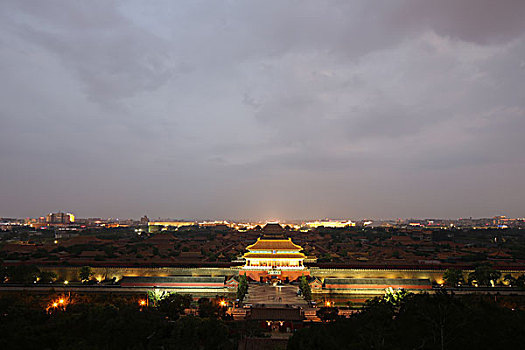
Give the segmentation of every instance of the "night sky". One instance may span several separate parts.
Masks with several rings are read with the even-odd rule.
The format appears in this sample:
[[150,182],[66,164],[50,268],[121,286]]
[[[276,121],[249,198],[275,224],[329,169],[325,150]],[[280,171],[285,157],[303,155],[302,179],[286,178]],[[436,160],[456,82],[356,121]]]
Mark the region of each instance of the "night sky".
[[52,211],[70,211],[81,217],[109,217],[234,218],[259,219],[440,217],[525,216],[525,0],[358,1],[39,1],[3,0],[0,7],[0,217],[40,216]]

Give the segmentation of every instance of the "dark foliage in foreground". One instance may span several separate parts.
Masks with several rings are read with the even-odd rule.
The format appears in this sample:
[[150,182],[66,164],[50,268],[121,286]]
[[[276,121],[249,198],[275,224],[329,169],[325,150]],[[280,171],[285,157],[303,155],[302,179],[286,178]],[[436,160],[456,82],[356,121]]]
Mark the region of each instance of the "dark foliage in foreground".
[[46,311],[46,299],[30,296],[2,296],[0,300],[0,349],[75,349],[79,350],[90,349],[236,349],[236,339],[239,335],[237,330],[226,322],[215,317],[197,317],[191,316],[181,317],[171,308],[164,310],[151,307],[142,307],[136,302],[121,299],[107,300],[92,298],[76,298],[77,302],[73,302],[63,309],[51,309]]
[[460,298],[442,293],[434,295],[423,294],[407,296],[400,305],[393,305],[381,299],[376,299],[368,303],[366,310],[350,318],[313,326],[299,331],[289,340],[288,350],[331,349],[490,349],[521,349],[525,343],[525,312],[504,308],[482,297],[472,296]]

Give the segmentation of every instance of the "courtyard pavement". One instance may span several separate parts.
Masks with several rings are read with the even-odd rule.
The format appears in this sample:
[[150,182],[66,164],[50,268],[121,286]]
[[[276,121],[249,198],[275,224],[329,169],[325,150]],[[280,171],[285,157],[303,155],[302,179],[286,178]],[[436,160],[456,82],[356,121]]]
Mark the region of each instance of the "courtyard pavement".
[[307,306],[307,302],[301,297],[297,296],[298,286],[285,284],[276,286],[265,284],[250,283],[247,296],[243,304],[251,304],[254,306],[263,304],[267,307],[283,307],[287,305],[290,306],[299,306],[303,307]]

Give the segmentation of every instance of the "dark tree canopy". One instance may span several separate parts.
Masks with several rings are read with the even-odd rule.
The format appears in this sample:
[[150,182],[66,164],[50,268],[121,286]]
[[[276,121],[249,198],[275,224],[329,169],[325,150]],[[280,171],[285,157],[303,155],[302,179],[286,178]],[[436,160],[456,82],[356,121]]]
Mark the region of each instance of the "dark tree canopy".
[[[122,297],[105,295],[71,296],[72,303],[63,308],[47,310],[45,306],[52,300],[56,300],[57,295],[40,296],[28,295],[0,295],[0,349],[26,349],[30,350],[51,349],[91,349],[95,350],[130,349],[210,349],[236,349],[236,338],[231,336],[227,323],[217,318],[203,318],[191,316],[180,317],[178,312],[191,301],[188,296],[173,294],[163,300],[158,307],[141,307],[136,299],[127,299]],[[179,317],[175,321],[165,317],[167,313]]]
[[525,341],[525,312],[502,307],[481,297],[471,296],[459,298],[440,292],[434,295],[423,294],[407,296],[398,308],[380,298],[370,301],[363,312],[357,314],[348,319],[339,319],[333,322],[317,325],[299,331],[289,340],[288,350],[331,349],[456,349],[521,349]]
[[448,269],[444,271],[443,278],[446,285],[454,287],[464,283],[463,271],[455,269]]

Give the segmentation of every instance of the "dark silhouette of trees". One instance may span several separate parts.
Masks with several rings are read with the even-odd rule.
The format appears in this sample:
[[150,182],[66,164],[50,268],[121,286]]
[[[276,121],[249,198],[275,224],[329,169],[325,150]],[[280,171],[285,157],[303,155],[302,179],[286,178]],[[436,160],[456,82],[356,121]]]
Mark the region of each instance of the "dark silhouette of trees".
[[[0,295],[0,349],[26,349],[30,350],[49,349],[145,349],[237,349],[236,336],[232,336],[228,324],[219,319],[187,316],[176,319],[166,318],[166,312],[176,312],[188,304],[188,296],[172,294],[161,301],[159,307],[141,307],[135,297],[124,298],[120,296],[100,295],[72,295],[67,306],[46,311],[46,305],[55,300],[60,300],[58,295],[37,296],[30,294]],[[238,326],[238,336],[242,336],[244,331]]]
[[84,266],[80,268],[79,273],[79,278],[82,282],[87,281],[93,276],[93,273],[91,267],[87,266]]
[[236,349],[235,343],[228,337],[228,329],[222,321],[211,318],[201,318],[192,316],[188,316],[179,319],[174,323],[169,336],[161,344],[167,349],[201,349],[205,350]]
[[14,283],[32,283],[36,281],[40,273],[39,269],[33,265],[20,265],[16,266],[8,266],[5,271],[5,275],[7,276],[7,281]]
[[397,308],[382,298],[373,299],[367,303],[363,311],[347,319],[338,319],[333,322],[319,324],[300,330],[289,339],[288,350],[331,349],[431,349],[447,350],[482,349],[520,349],[525,341],[525,312],[517,309],[504,308],[484,296],[471,295],[462,297],[457,297],[445,292],[439,292],[433,295],[425,294],[408,294]]
[[213,301],[207,298],[200,298],[198,301],[198,313],[199,317],[208,318],[218,318],[220,309],[219,305]]
[[192,299],[191,295],[186,295],[173,293],[158,301],[157,307],[159,311],[165,314],[172,320],[179,319],[180,315],[184,314],[184,310],[191,306]]
[[510,274],[506,274],[503,278],[504,285],[505,284],[509,286],[515,286],[516,284],[516,278],[515,278]]
[[300,277],[300,281],[299,288],[304,299],[309,302],[313,299],[312,298],[311,288],[305,276]]
[[522,289],[525,288],[525,274],[523,274],[516,278],[516,282],[515,282],[517,287]]
[[449,286],[455,287],[464,283],[465,282],[464,280],[463,271],[455,269],[446,269],[443,275],[443,279],[446,285]]
[[501,277],[501,273],[498,271],[492,268],[492,266],[488,264],[479,264],[475,269],[475,270],[468,275],[468,280],[469,284],[475,284],[483,286],[490,286],[496,284],[497,280]]
[[237,290],[237,299],[242,302],[248,290],[248,284],[246,275],[240,275],[239,278],[239,282]]
[[38,282],[41,283],[49,283],[53,282],[57,279],[57,275],[55,272],[51,271],[40,271],[38,275]]
[[338,308],[334,307],[322,307],[317,310],[316,314],[323,322],[334,321],[338,318],[338,312],[339,312]]

